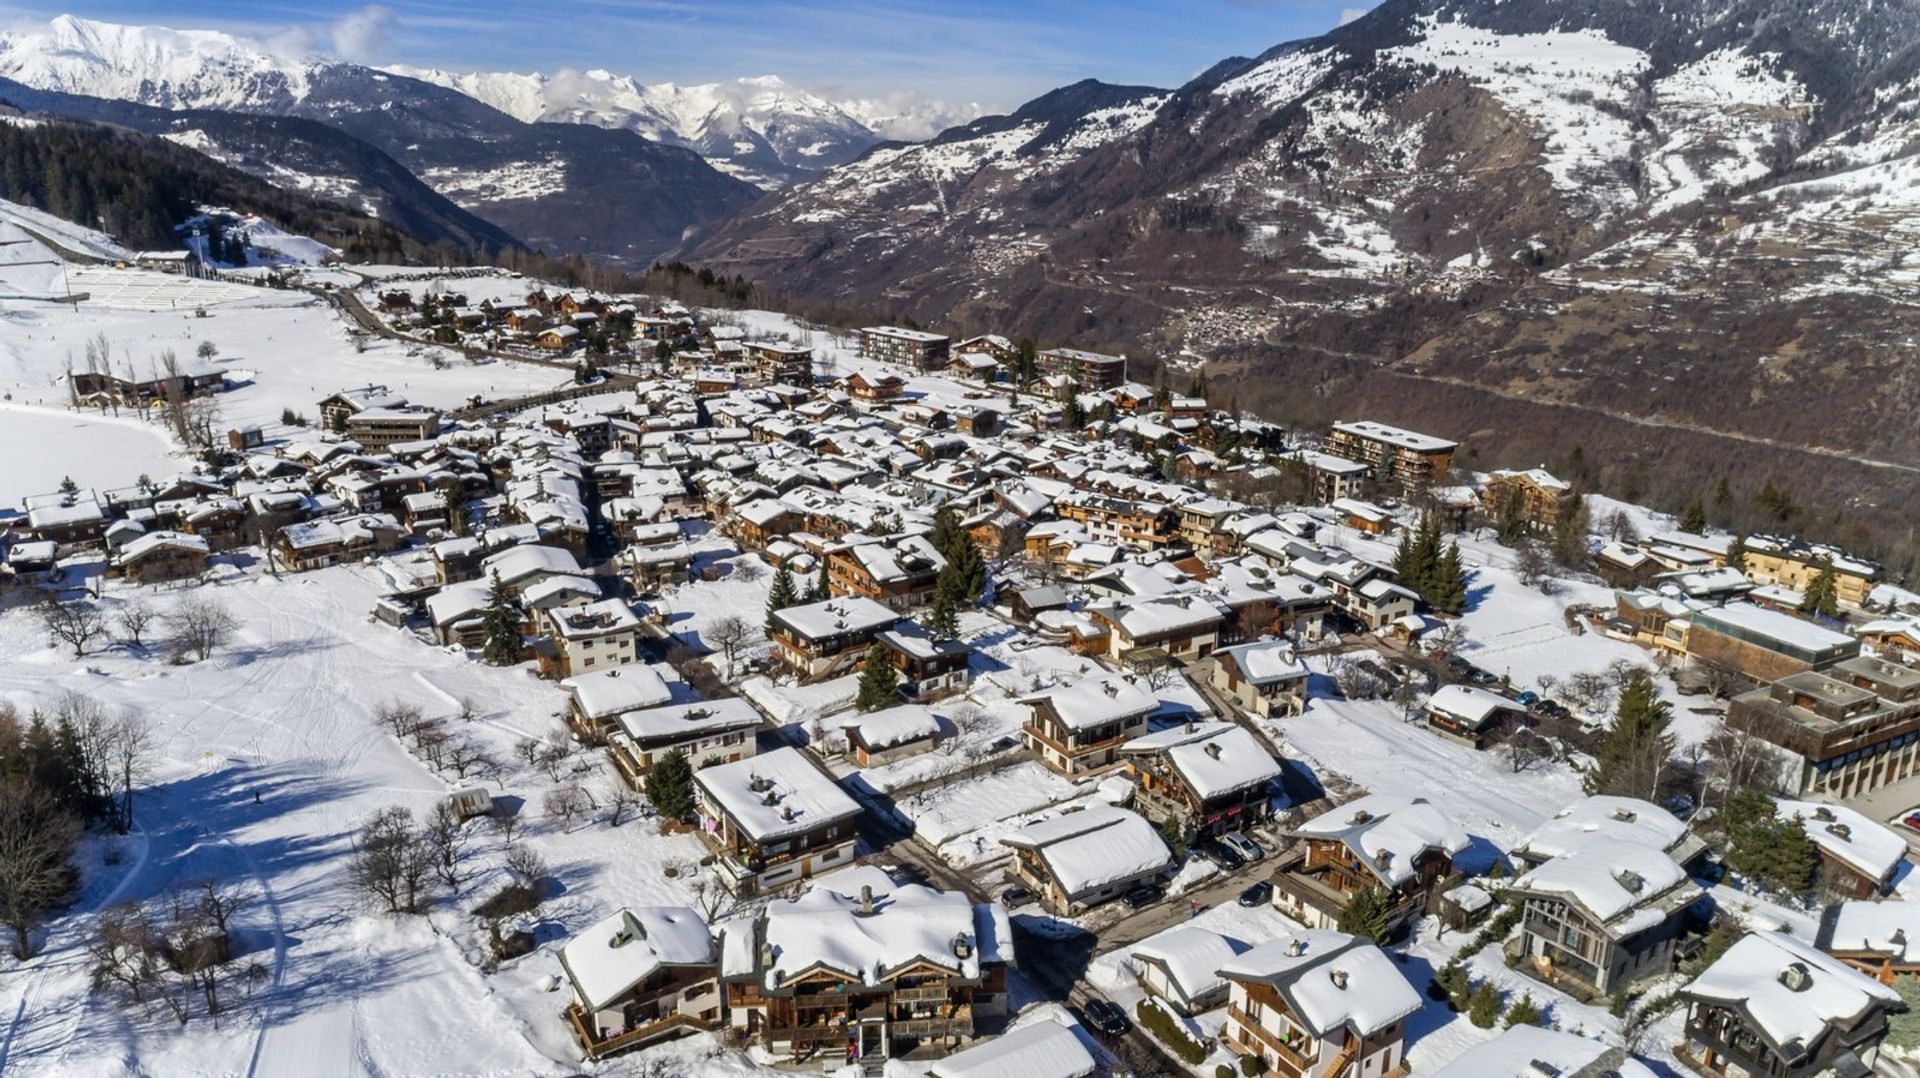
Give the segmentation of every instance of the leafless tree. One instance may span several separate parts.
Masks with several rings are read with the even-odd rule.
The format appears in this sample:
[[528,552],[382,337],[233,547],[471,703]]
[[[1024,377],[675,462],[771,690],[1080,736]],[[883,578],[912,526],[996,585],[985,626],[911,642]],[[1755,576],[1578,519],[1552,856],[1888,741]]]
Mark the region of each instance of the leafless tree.
[[698,875],[690,881],[689,888],[692,894],[691,905],[709,925],[728,916],[738,909],[738,902],[734,895],[722,884],[711,871]]
[[1615,542],[1625,545],[1637,543],[1640,537],[1637,528],[1628,514],[1623,510],[1616,510],[1608,515],[1603,524],[1603,532],[1607,537]]
[[149,627],[159,616],[150,606],[142,602],[135,601],[124,604],[119,610],[116,619],[121,632],[123,642],[133,648],[140,649],[145,647],[145,635]]
[[1515,563],[1516,576],[1523,586],[1537,588],[1545,594],[1554,594],[1558,588],[1558,582],[1554,575],[1555,567],[1551,553],[1546,544],[1537,539],[1523,539],[1516,552]]
[[1501,755],[1513,773],[1518,774],[1528,771],[1552,758],[1552,747],[1545,738],[1530,729],[1522,728],[1515,730],[1500,746]]
[[501,837],[504,846],[511,850],[523,820],[513,807],[495,800],[488,815],[488,822]]
[[239,626],[239,620],[214,598],[196,594],[183,599],[175,608],[168,620],[178,644],[200,661],[205,661],[219,648],[229,641]]
[[154,752],[151,730],[139,715],[123,712],[111,720],[106,745],[106,770],[102,773],[115,804],[113,811],[115,829],[124,835],[134,827],[134,791],[145,784],[151,776]]
[[404,739],[411,738],[425,720],[422,711],[416,706],[395,701],[375,708],[375,721],[385,727],[397,738]]
[[752,583],[764,578],[767,574],[766,568],[757,556],[750,555],[734,560],[732,575],[743,582]]
[[530,767],[534,765],[542,747],[540,742],[536,739],[523,737],[516,742],[514,752]]
[[76,658],[85,655],[88,644],[108,633],[108,622],[97,606],[90,602],[78,601],[63,603],[50,596],[39,608],[39,615],[43,625],[51,637],[70,646]]
[[1342,656],[1332,663],[1332,672],[1336,685],[1344,697],[1351,700],[1375,699],[1380,693],[1382,687],[1378,678],[1350,656]]
[[434,872],[449,888],[457,891],[465,878],[461,862],[468,840],[465,822],[450,801],[441,801],[430,813],[421,833],[430,854]]
[[460,701],[459,717],[466,722],[473,722],[478,716],[478,710],[469,698],[463,697]]
[[532,846],[520,845],[508,851],[503,864],[521,886],[528,887],[537,901],[545,880],[552,873],[548,864]]
[[739,652],[751,636],[752,630],[745,620],[736,615],[727,615],[715,621],[705,633],[706,638],[722,652],[727,670],[726,677],[732,679],[735,661]]
[[569,783],[547,790],[542,803],[544,814],[559,821],[564,832],[570,832],[574,818],[589,809],[589,802],[585,793],[577,784]]
[[398,805],[377,811],[364,823],[356,836],[350,867],[351,882],[365,895],[384,903],[390,913],[420,913],[433,871],[432,852],[415,827],[411,811]]
[[159,944],[156,931],[139,903],[126,902],[102,911],[95,923],[93,934],[87,944],[87,952],[92,961],[91,975],[95,989],[111,984],[124,988],[136,1003],[145,1002],[154,980],[160,972]]
[[1711,698],[1717,701],[1726,701],[1738,694],[1747,681],[1737,667],[1709,660],[1697,660],[1694,669]]
[[444,766],[454,738],[439,720],[427,720],[415,729],[413,736],[414,747],[428,764],[438,771]]
[[23,960],[33,956],[31,934],[46,913],[66,898],[74,880],[71,855],[80,833],[79,824],[52,795],[25,782],[0,782],[0,922],[13,932],[15,957]]
[[461,737],[453,739],[445,754],[445,765],[463,779],[472,774],[485,774],[498,769],[498,763],[484,746],[471,738]]
[[569,755],[568,750],[563,746],[548,744],[540,748],[537,760],[539,766],[552,781],[559,781],[563,766]]
[[1705,756],[1703,804],[1723,804],[1731,793],[1744,789],[1761,789],[1770,793],[1777,792],[1783,764],[1782,752],[1766,740],[1748,733],[1723,726],[1707,738],[1701,747]]
[[602,799],[608,810],[609,825],[618,828],[629,814],[645,801],[641,794],[617,774],[609,777],[602,787]]

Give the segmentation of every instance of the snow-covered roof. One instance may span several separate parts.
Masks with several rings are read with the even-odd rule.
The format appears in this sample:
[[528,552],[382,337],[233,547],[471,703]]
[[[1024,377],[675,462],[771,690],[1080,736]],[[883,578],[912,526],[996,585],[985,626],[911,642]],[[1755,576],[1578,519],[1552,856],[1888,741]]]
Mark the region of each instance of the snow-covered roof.
[[856,716],[842,727],[851,735],[856,735],[869,749],[882,750],[917,741],[937,737],[940,731],[940,723],[935,714],[924,705],[905,704]]
[[1333,430],[1351,434],[1362,438],[1381,442],[1416,452],[1435,452],[1456,448],[1456,442],[1372,421],[1356,421],[1352,422],[1339,422],[1332,425]]
[[1910,950],[1920,959],[1920,901],[1906,900],[1869,901],[1851,900],[1831,906],[1822,924],[1820,944],[1823,950],[1842,953],[1864,951],[1890,955],[1896,963],[1906,964]]
[[738,761],[704,768],[695,772],[695,784],[756,843],[775,840],[859,815],[862,809],[835,781],[810,762],[799,750],[787,746],[774,751]]
[[882,984],[910,966],[926,963],[967,979],[980,977],[982,963],[1008,961],[1011,957],[1011,930],[1004,910],[996,903],[975,904],[965,893],[943,891],[916,884],[894,886],[879,872],[856,870],[824,880],[793,901],[768,905],[760,931],[762,943],[771,953],[760,972],[765,988],[776,989],[812,970],[823,968],[847,975],[864,985]]
[[1035,704],[1044,701],[1050,703],[1061,722],[1071,729],[1083,729],[1115,721],[1122,721],[1147,715],[1159,709],[1159,701],[1128,676],[1117,672],[1104,671],[1082,678],[1069,685],[1057,687],[1022,699],[1022,703]]
[[1774,641],[1811,653],[1818,653],[1857,645],[1852,637],[1825,628],[1811,621],[1748,603],[1730,603],[1724,606],[1696,612],[1693,625],[1719,630],[1732,629],[1750,642],[1753,637]]
[[163,530],[144,534],[124,545],[118,553],[115,560],[120,563],[130,562],[161,549],[175,549],[204,554],[210,549],[207,539],[198,535]]
[[581,639],[609,634],[636,631],[639,625],[638,618],[625,599],[609,598],[576,607],[563,608],[552,612],[550,620],[556,633],[564,639]]
[[571,692],[575,704],[583,715],[591,719],[604,720],[628,711],[657,707],[668,702],[673,694],[660,672],[645,664],[631,664],[620,668],[578,675],[565,679],[561,684]]
[[1131,740],[1121,747],[1124,754],[1164,755],[1195,795],[1204,800],[1266,784],[1279,776],[1280,766],[1250,730],[1230,722],[1188,723]]
[[931,1064],[927,1073],[934,1078],[1004,1078],[1011,1075],[1020,1078],[1087,1078],[1096,1070],[1096,1061],[1073,1028],[1049,1016],[1010,1032],[948,1056]]
[[1642,799],[1595,794],[1582,799],[1561,810],[1515,846],[1515,852],[1543,859],[1556,857],[1576,849],[1598,835],[1635,842],[1671,852],[1688,834],[1687,825],[1665,809]]
[[1153,825],[1134,812],[1107,806],[1095,806],[1026,825],[1001,840],[1005,845],[1035,851],[1046,865],[1052,877],[1069,896],[1162,869],[1172,860],[1170,851]]
[[787,607],[775,612],[773,618],[805,639],[816,640],[844,634],[855,634],[891,626],[901,619],[901,615],[885,605],[861,596],[839,596],[818,602]]
[[1304,661],[1298,658],[1292,646],[1284,641],[1265,641],[1220,649],[1215,656],[1229,656],[1245,679],[1253,685],[1260,687],[1308,678],[1311,674]]
[[1847,865],[1868,879],[1886,882],[1906,858],[1909,848],[1905,839],[1880,823],[1851,808],[1834,804],[1776,799],[1777,810],[1782,818],[1793,817],[1800,819],[1810,839],[1831,857]]
[[935,343],[950,339],[944,335],[892,326],[864,327],[860,333],[894,338],[915,343]]
[[1307,930],[1262,944],[1222,966],[1219,972],[1229,979],[1270,985],[1283,997],[1293,1015],[1318,1038],[1344,1027],[1367,1037],[1420,1010],[1422,999],[1387,955],[1371,942],[1332,930]]
[[640,907],[621,910],[588,927],[561,947],[558,958],[579,1002],[589,1011],[602,1010],[664,966],[706,965],[714,959],[714,941],[707,925],[694,910],[684,907]]
[[1654,1078],[1655,1071],[1626,1055],[1624,1050],[1585,1036],[1531,1025],[1514,1025],[1491,1040],[1474,1045],[1434,1072],[1432,1078],[1540,1078],[1551,1075],[1605,1075],[1614,1078]]
[[497,573],[504,582],[510,585],[529,577],[543,575],[581,576],[582,570],[576,557],[564,548],[532,544],[511,547],[489,556],[481,562],[481,578],[490,578]]
[[1701,892],[1675,860],[1656,845],[1597,834],[1566,853],[1549,860],[1519,878],[1513,886],[1520,891],[1559,896],[1578,903],[1607,926],[1616,939],[1662,922],[1667,914],[1684,907]]
[[1519,703],[1496,693],[1470,685],[1453,684],[1444,686],[1430,697],[1427,706],[1429,711],[1438,712],[1477,728],[1500,711],[1521,712],[1525,710]]
[[1135,946],[1131,952],[1135,961],[1150,961],[1163,967],[1172,981],[1188,999],[1197,999],[1222,986],[1225,980],[1219,973],[1220,967],[1230,962],[1248,949],[1246,944],[1209,930],[1193,926],[1183,926],[1151,938]]
[[638,741],[682,738],[730,729],[755,727],[761,722],[761,715],[746,699],[738,697],[718,698],[621,712],[616,719],[619,732]]
[[1372,793],[1344,804],[1300,825],[1291,833],[1304,838],[1337,839],[1390,888],[1397,887],[1412,876],[1416,859],[1428,851],[1439,851],[1451,857],[1465,851],[1472,841],[1468,835],[1451,817],[1425,799],[1390,793]]
[[1745,1014],[1755,1030],[1791,1059],[1795,1059],[1831,1027],[1846,1028],[1874,1008],[1899,1006],[1901,996],[1893,989],[1809,945],[1783,933],[1759,932],[1741,938],[1681,992],[1685,997],[1721,1003]]

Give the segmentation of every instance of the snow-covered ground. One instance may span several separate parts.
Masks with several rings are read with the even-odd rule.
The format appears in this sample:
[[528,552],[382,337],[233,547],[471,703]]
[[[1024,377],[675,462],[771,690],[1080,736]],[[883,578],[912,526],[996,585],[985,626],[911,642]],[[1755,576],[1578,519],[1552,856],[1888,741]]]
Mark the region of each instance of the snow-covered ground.
[[[8,462],[0,471],[0,506],[19,506],[24,497],[54,491],[66,477],[83,487],[125,487],[145,470],[156,478],[178,468],[164,464],[174,445],[158,425],[137,420],[14,405],[0,405],[0,459]],[[149,467],[129,463],[141,461],[162,462]]]

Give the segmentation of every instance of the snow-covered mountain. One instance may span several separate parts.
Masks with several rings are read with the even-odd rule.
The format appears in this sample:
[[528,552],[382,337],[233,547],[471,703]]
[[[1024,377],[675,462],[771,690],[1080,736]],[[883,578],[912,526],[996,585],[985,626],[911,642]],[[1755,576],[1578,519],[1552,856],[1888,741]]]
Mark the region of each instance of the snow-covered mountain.
[[791,85],[774,75],[695,85],[641,84],[633,78],[602,70],[562,70],[556,73],[465,73],[397,66],[389,72],[453,89],[525,122],[579,123],[634,131],[650,138],[694,149],[717,167],[762,187],[780,187],[852,160],[883,139],[920,138],[978,115],[978,108],[953,109],[940,103],[907,97],[896,100],[834,100]]
[[[298,175],[289,175],[281,162],[306,146],[297,132],[222,122],[211,114],[291,117],[322,122],[388,155],[444,197],[536,247],[552,251],[579,251],[610,260],[643,262],[757,197],[757,189],[708,165],[694,150],[645,138],[636,131],[588,124],[529,124],[453,89],[375,69],[223,33],[109,24],[63,15],[43,25],[0,32],[0,77],[43,94],[29,107],[121,123],[164,134],[274,182],[343,195],[377,186],[363,172],[367,155],[339,151],[324,162],[306,153]],[[100,102],[131,103],[176,114],[175,119],[107,109]]]

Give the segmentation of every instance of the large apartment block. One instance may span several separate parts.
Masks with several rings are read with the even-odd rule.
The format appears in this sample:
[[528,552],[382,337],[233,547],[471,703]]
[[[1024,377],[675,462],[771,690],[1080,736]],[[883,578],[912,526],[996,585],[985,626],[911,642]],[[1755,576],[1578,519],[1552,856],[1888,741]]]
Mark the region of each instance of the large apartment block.
[[1334,423],[1326,442],[1326,449],[1332,454],[1368,465],[1381,478],[1398,484],[1403,491],[1411,492],[1441,479],[1450,468],[1459,443],[1371,421]]
[[1037,358],[1041,373],[1051,375],[1061,375],[1078,382],[1083,390],[1094,391],[1118,388],[1126,382],[1127,357],[1069,348],[1057,348],[1039,352]]
[[860,330],[859,355],[864,359],[898,364],[923,372],[943,370],[950,364],[951,342],[947,336],[896,327],[869,327]]

